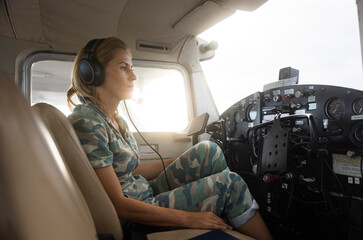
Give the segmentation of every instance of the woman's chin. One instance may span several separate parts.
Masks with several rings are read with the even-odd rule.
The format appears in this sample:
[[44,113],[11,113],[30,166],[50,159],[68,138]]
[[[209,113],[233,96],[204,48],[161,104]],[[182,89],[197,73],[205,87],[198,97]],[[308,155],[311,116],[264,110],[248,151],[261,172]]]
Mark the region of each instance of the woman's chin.
[[120,99],[123,100],[128,100],[132,99],[132,95],[131,94],[127,96],[124,96]]

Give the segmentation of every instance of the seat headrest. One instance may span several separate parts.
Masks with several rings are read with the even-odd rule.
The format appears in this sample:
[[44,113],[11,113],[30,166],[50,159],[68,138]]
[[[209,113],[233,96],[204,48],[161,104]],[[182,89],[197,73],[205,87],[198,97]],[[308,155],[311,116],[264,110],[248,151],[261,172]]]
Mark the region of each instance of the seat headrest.
[[47,126],[54,138],[74,178],[82,192],[86,200],[94,221],[98,233],[110,233],[114,235],[115,239],[119,240],[123,238],[122,231],[118,217],[113,205],[92,167],[86,155],[75,131],[72,125],[65,115],[56,108],[46,103],[39,103],[32,106],[32,108],[37,111]]
[[46,239],[90,239],[97,240],[97,234],[89,212],[84,211],[81,194],[77,194],[78,186],[74,184],[72,178],[67,169],[52,137],[38,115],[32,112],[28,102],[19,89],[13,82],[2,74],[0,74],[0,137],[1,141],[0,148],[0,185],[8,203],[16,223],[16,227],[21,239],[41,240]]

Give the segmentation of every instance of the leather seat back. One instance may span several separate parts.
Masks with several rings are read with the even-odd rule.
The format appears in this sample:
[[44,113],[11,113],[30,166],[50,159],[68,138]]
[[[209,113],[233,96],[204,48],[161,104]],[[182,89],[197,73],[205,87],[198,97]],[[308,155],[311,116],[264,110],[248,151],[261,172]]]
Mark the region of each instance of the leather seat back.
[[[7,77],[0,73],[0,187],[3,199],[10,213],[10,217],[6,219],[12,227],[18,234],[18,239],[40,240],[44,239],[63,240],[97,239],[96,229],[86,203],[80,191],[62,158],[52,137],[43,122],[38,115],[31,111],[29,104],[17,86]],[[0,236],[3,239],[11,239],[11,236]]]
[[121,240],[123,238],[123,234],[117,214],[112,203],[93,169],[69,120],[65,116],[65,115],[56,108],[46,103],[37,103],[32,108],[37,111],[47,126],[54,138],[58,146],[64,157],[64,159],[82,192],[86,200],[94,221],[98,234],[112,234],[117,240]]

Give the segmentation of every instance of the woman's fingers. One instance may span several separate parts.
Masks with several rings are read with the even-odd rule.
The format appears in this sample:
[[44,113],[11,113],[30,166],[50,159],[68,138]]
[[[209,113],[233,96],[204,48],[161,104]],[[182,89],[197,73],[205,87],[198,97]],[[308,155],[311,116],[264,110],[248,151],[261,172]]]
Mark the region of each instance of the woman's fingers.
[[190,225],[187,227],[194,228],[209,229],[213,229],[226,230],[231,229],[233,228],[226,223],[222,219],[211,212],[190,212],[190,220],[188,225]]

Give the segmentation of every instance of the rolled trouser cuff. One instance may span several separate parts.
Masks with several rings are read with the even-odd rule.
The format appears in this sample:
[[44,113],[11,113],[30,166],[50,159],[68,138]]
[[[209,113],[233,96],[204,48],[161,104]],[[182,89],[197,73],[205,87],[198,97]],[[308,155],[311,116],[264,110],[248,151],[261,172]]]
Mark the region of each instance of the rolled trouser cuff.
[[245,212],[238,216],[234,218],[228,220],[233,228],[237,228],[244,224],[254,216],[257,209],[258,211],[259,207],[258,203],[254,200],[253,201],[251,207],[245,211]]

